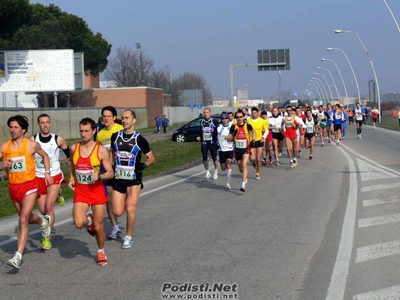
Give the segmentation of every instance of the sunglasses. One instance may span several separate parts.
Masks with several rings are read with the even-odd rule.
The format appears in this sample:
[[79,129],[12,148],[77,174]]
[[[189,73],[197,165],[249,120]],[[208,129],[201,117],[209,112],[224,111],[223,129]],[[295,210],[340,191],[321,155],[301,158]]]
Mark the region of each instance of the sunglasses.
[[243,118],[245,116],[237,116],[236,118],[238,119],[239,118]]
[[224,119],[229,119],[227,118],[221,118]]

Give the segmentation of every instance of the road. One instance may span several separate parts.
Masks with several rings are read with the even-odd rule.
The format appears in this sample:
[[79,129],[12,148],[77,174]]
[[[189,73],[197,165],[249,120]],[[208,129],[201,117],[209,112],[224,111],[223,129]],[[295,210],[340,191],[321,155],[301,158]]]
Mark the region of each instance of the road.
[[[362,139],[356,139],[355,126],[348,126],[348,136],[339,147],[329,144],[322,148],[317,144],[314,160],[300,159],[298,167],[290,170],[286,154],[281,157],[282,166],[263,167],[260,181],[254,179],[255,172],[251,168],[248,187],[245,193],[239,191],[241,181],[236,164],[233,171],[232,190],[224,189],[225,178],[221,171],[218,180],[205,180],[202,166],[147,181],[138,206],[134,236],[135,246],[132,250],[121,250],[121,240],[107,242],[105,248],[108,258],[108,266],[100,267],[95,264],[96,242],[86,231],[74,228],[71,216],[71,202],[56,210],[56,226],[53,232],[53,249],[44,253],[40,249],[40,232],[33,226],[20,271],[15,271],[4,265],[16,249],[17,217],[0,219],[0,279],[1,299],[108,299],[161,299],[162,295],[190,296],[195,300],[196,293],[162,293],[163,283],[195,285],[221,283],[238,288],[229,295],[245,300],[264,299],[352,299],[356,300],[377,299],[400,299],[399,273],[400,237],[399,177],[400,171],[398,156],[400,132],[364,126]],[[107,220],[107,232],[112,227]]]

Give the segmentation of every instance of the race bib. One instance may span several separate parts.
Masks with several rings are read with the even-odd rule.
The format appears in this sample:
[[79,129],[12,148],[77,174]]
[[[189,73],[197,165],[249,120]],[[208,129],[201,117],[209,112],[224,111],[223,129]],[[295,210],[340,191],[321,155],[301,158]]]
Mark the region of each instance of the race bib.
[[360,120],[359,121],[363,119],[363,116],[360,114],[356,114],[356,120]]
[[10,167],[8,169],[9,172],[12,173],[23,172],[27,170],[26,161],[24,156],[19,156],[21,157],[17,157],[11,158],[12,163]]
[[203,140],[206,141],[211,141],[212,139],[212,131],[208,128],[203,128]]
[[[43,158],[39,156],[40,157],[36,157],[36,163],[37,167],[42,168],[44,168],[44,162]],[[50,159],[50,167],[52,167],[52,159]]]
[[94,184],[95,182],[93,178],[94,171],[93,169],[91,170],[75,170],[76,176],[76,180],[77,180],[79,184],[86,184],[84,185]]
[[119,179],[132,180],[136,179],[135,171],[135,167],[131,166],[116,166],[116,178]]
[[336,120],[342,119],[342,116],[340,115],[335,115]]
[[222,143],[223,142],[227,142],[227,136],[221,136]]
[[293,127],[293,122],[286,122],[285,125],[286,129],[287,128]]
[[247,140],[236,140],[236,141],[235,145],[237,149],[246,149],[247,147]]
[[281,128],[273,128],[272,131],[273,133],[277,133],[281,132]]
[[307,125],[306,131],[308,132],[306,133],[313,133],[314,131],[314,125]]

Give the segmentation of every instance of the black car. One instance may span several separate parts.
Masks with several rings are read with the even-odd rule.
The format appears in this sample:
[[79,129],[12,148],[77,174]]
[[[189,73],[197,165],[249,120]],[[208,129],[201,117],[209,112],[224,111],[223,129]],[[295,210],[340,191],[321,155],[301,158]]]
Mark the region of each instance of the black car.
[[[172,136],[172,140],[180,143],[190,141],[196,141],[196,139],[199,135],[201,126],[200,123],[202,119],[205,119],[203,117],[199,117],[195,119],[184,125],[178,129],[174,131],[173,135]],[[218,123],[221,123],[221,116],[219,115],[212,115],[211,117],[218,120]]]

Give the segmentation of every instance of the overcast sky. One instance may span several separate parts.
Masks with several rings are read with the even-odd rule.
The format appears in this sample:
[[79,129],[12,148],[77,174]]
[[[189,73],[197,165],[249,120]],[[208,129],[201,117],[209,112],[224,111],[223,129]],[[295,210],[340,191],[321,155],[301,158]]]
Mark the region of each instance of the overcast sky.
[[[364,50],[355,35],[349,33],[335,34],[334,29],[352,30],[359,34],[367,47],[376,69],[381,90],[385,92],[394,92],[400,90],[399,86],[400,34],[383,0],[274,0],[204,0],[200,1],[184,0],[116,0],[112,1],[100,0],[71,1],[59,0],[30,1],[45,4],[53,3],[65,11],[82,17],[94,32],[100,32],[113,46],[112,56],[118,46],[135,47],[135,43],[140,43],[143,50],[155,60],[156,66],[170,65],[174,77],[185,71],[197,72],[203,75],[216,96],[230,98],[230,87],[229,68],[230,64],[257,63],[257,50],[289,48],[291,57],[291,71],[282,71],[282,90],[301,91],[309,88],[308,83],[314,72],[322,72],[330,82],[327,71],[316,71],[317,66],[326,67],[331,71],[341,94],[344,95],[343,85],[334,65],[330,62],[320,62],[321,57],[335,60],[342,72],[350,97],[357,94],[356,85],[347,61],[340,51],[326,51],[327,47],[342,48],[348,56],[358,79],[362,96],[368,94],[368,81],[374,78],[371,67]],[[235,87],[249,84],[251,97],[264,97],[278,94],[278,71],[259,71],[253,67],[235,69]],[[395,16],[400,20],[400,0],[387,0]]]

